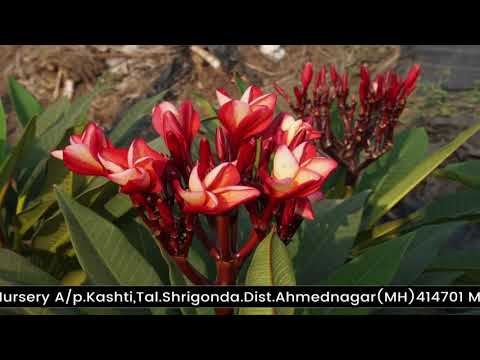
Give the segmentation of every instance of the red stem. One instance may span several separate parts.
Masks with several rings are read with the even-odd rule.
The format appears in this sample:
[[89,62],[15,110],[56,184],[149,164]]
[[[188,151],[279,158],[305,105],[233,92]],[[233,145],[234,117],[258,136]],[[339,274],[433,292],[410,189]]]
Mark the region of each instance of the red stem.
[[181,256],[170,256],[175,262],[179,268],[183,273],[193,284],[198,285],[211,285],[208,279],[200,273],[193,267],[191,265],[185,257]]
[[263,212],[263,216],[258,220],[257,224],[254,224],[254,227],[248,239],[239,251],[235,255],[236,262],[238,267],[240,267],[248,256],[263,239],[267,232],[269,223],[276,208],[278,204],[278,200],[270,197],[267,205]]
[[216,260],[220,260],[220,255],[217,248],[216,247],[215,243],[209,238],[202,226],[199,223],[194,226],[194,231],[196,235],[202,242],[208,251],[210,256],[211,256]]

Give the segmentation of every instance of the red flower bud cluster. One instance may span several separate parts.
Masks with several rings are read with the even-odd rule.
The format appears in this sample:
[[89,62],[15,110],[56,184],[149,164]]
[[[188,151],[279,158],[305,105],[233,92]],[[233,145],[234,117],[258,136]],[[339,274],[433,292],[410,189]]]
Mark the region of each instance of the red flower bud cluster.
[[[357,97],[350,95],[349,77],[346,71],[342,74],[338,72],[335,66],[331,65],[329,69],[324,65],[314,77],[313,64],[308,63],[304,66],[301,76],[301,85],[293,88],[296,101],[292,101],[287,92],[279,86],[275,85],[276,91],[286,100],[296,117],[313,124],[320,137],[319,145],[320,149],[345,167],[353,182],[364,168],[384,154],[393,146],[394,138],[394,131],[398,124],[398,120],[405,107],[407,99],[415,89],[420,72],[420,65],[415,65],[410,69],[405,80],[390,70],[384,74],[379,74],[373,79],[365,65],[360,66],[360,79]],[[335,120],[340,123],[343,134],[335,134],[333,130]],[[337,109],[338,116],[334,116],[334,109]]]

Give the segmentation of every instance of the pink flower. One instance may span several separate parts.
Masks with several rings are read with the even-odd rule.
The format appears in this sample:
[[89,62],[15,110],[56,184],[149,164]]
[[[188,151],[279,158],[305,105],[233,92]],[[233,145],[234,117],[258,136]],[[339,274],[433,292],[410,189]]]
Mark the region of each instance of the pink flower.
[[261,134],[269,127],[272,121],[276,103],[276,94],[263,94],[261,89],[250,85],[239,100],[231,99],[224,89],[217,89],[217,97],[220,107],[218,114],[219,119],[227,131],[230,143],[238,144],[252,136]]
[[161,178],[167,159],[165,155],[161,154],[150,148],[143,139],[135,139],[130,146],[128,150],[124,149],[107,149],[101,152],[99,158],[102,164],[110,173],[106,176],[114,183],[121,185],[121,191],[125,193],[136,193],[150,191],[148,192],[159,193],[163,189]]
[[296,120],[292,116],[285,113],[280,123],[276,138],[277,144],[284,144],[290,147],[291,144],[297,144],[307,141],[319,139],[321,137],[321,133],[317,130],[312,127],[312,125],[300,119]]
[[70,138],[70,144],[62,150],[55,150],[51,152],[51,155],[56,158],[64,161],[64,165],[73,172],[82,175],[99,176],[103,176],[107,174],[98,157],[99,152],[113,147],[111,143],[105,136],[103,131],[98,125],[93,122],[89,122],[81,135],[72,135]]
[[305,142],[298,146],[292,151],[285,145],[279,146],[274,155],[272,176],[269,176],[262,168],[262,174],[265,190],[270,196],[281,199],[288,199],[308,196],[319,191],[332,171],[337,167],[337,163],[333,159],[316,156],[316,151],[312,144]]
[[231,163],[226,162],[217,166],[207,173],[202,180],[198,173],[198,163],[193,169],[190,175],[189,182],[189,190],[182,189],[178,182],[174,185],[178,194],[184,201],[184,211],[189,212],[197,212],[209,214],[218,214],[226,212],[237,206],[254,199],[260,195],[260,191],[252,187],[236,185],[240,182],[240,175],[236,167]]

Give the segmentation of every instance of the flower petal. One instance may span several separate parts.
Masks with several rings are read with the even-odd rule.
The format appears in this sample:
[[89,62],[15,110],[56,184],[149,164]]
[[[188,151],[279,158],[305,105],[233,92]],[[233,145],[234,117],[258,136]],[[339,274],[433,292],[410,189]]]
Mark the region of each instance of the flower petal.
[[330,158],[322,157],[316,157],[309,160],[302,164],[302,168],[310,170],[320,175],[325,178],[329,176],[332,171],[336,169],[337,165],[336,161]]
[[203,191],[205,190],[205,186],[201,180],[198,174],[198,163],[192,170],[189,179],[189,190],[194,192],[197,191]]
[[295,119],[294,117],[290,115],[285,113],[283,119],[281,120],[281,124],[280,126],[283,131],[288,131],[291,126],[295,123]]
[[239,184],[240,180],[240,175],[237,169],[233,164],[229,163],[222,163],[210,171],[205,177],[203,181],[207,189],[214,189],[227,186]]
[[294,191],[295,191],[295,184],[293,183],[293,179],[289,178],[280,180],[269,177],[264,178],[264,183],[266,192],[272,196],[277,198],[281,198],[285,197]]
[[294,178],[297,173],[299,169],[298,162],[295,157],[285,144],[278,147],[278,148],[274,156],[273,165],[273,176],[279,180],[283,179]]
[[112,172],[120,172],[129,167],[127,158],[128,156],[128,150],[123,148],[107,148],[103,150],[98,156],[100,161],[105,168]]
[[304,142],[299,145],[293,150],[293,153],[296,159],[300,164],[301,160],[301,159],[305,149],[305,147],[307,144],[307,142]]
[[262,133],[268,129],[272,123],[273,119],[273,113],[265,107],[261,107],[255,111],[250,113],[243,118],[237,129],[237,136],[242,139],[244,139]]
[[240,100],[241,101],[248,104],[250,101],[250,95],[252,88],[252,86],[249,86],[244,92],[241,97]]
[[135,168],[130,168],[121,172],[113,173],[108,175],[108,177],[111,181],[120,185],[125,185],[130,181],[137,179],[140,179],[146,173],[143,173]]
[[244,186],[228,186],[226,187],[220,188],[213,191],[218,199],[219,203],[215,211],[216,213],[220,213],[225,212],[239,205],[247,202],[261,195],[260,191],[252,187]]
[[153,149],[148,145],[144,139],[140,138],[135,138],[131,144],[128,151],[128,163],[131,168],[139,159],[147,157],[156,160],[162,160],[166,157],[163,154],[159,153]]
[[188,206],[192,207],[196,207],[203,206],[205,203],[207,199],[207,195],[205,191],[186,191],[184,190],[179,192],[179,194]]
[[294,179],[295,184],[298,185],[298,186],[310,181],[317,181],[321,179],[323,177],[318,173],[303,167],[301,168],[300,168],[296,175]]
[[165,139],[165,135],[163,131],[164,126],[163,124],[164,120],[164,116],[167,112],[171,112],[174,116],[178,117],[179,115],[178,111],[172,103],[164,101],[152,109],[152,124],[154,128],[160,136]]
[[105,174],[105,171],[103,167],[94,157],[87,146],[83,144],[74,144],[66,147],[63,152],[63,158],[65,166],[72,171],[78,174],[83,175],[100,176]]
[[82,143],[82,137],[80,135],[76,134],[70,136],[70,142],[73,146],[73,144],[77,144]]
[[182,124],[185,137],[188,144],[191,144],[198,131],[200,127],[200,117],[198,112],[193,109],[193,104],[189,101],[184,101],[180,107],[180,111]]
[[272,111],[274,111],[276,105],[276,101],[277,99],[276,94],[272,93],[270,94],[266,94],[261,96],[257,98],[249,104],[251,109],[251,111],[255,111],[262,107],[266,107],[268,109]]
[[315,215],[311,204],[308,198],[299,198],[296,200],[296,204],[295,213],[299,215],[308,220],[313,220]]
[[238,127],[240,123],[250,112],[250,108],[248,104],[237,100],[233,100],[223,105],[219,110],[218,117],[222,123],[230,133],[234,133]]
[[63,150],[55,150],[50,152],[51,156],[58,159],[63,160]]
[[229,96],[225,89],[221,88],[220,88],[216,90],[216,94],[218,102],[220,106],[220,107],[232,100]]

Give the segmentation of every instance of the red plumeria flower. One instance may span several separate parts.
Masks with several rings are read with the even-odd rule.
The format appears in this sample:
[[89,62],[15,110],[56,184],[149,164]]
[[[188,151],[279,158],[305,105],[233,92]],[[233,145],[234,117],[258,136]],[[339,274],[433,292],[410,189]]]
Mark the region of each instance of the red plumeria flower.
[[52,151],[51,155],[56,158],[64,161],[64,165],[70,170],[80,175],[95,176],[103,176],[107,174],[107,172],[99,161],[98,154],[102,150],[111,148],[112,145],[109,139],[107,139],[103,131],[98,125],[91,121],[86,127],[81,135],[72,135],[70,138],[70,144],[65,149]]
[[165,167],[167,160],[166,156],[157,152],[148,146],[148,144],[142,139],[138,138],[133,141],[128,150],[126,149],[109,148],[101,152],[98,157],[103,166],[110,172],[107,176],[114,183],[121,185],[121,191],[125,193],[138,193],[147,191],[157,193],[162,190],[161,176]]
[[260,196],[260,191],[252,187],[236,185],[240,182],[240,175],[236,167],[231,163],[223,163],[210,170],[202,180],[198,173],[198,163],[192,170],[189,180],[189,190],[182,189],[178,182],[175,187],[178,194],[184,201],[184,211],[191,212],[197,212],[209,214],[218,214],[226,212],[233,208]]
[[[192,142],[200,127],[200,117],[198,112],[194,110],[192,103],[189,101],[184,101],[180,106],[179,110],[172,104],[168,102],[163,102],[153,108],[152,115],[152,122],[153,126],[159,135],[162,137],[172,153],[180,151],[184,154],[189,153]],[[176,145],[172,144],[167,134],[172,133],[178,144],[180,145],[181,149],[175,149]]]
[[217,90],[217,98],[220,105],[218,116],[220,120],[228,132],[230,142],[237,144],[251,136],[258,135],[267,130],[272,122],[274,112],[276,104],[276,94],[263,94],[262,90],[254,86],[249,86],[240,99],[240,100],[231,99],[226,91],[222,88]]
[[267,175],[265,169],[261,169],[262,176],[264,180],[265,191],[273,197],[281,199],[287,199],[301,197],[306,197],[320,190],[329,175],[338,166],[335,160],[329,158],[316,156],[317,154],[314,146],[308,142],[304,142],[298,146],[292,151],[285,145],[280,145],[274,155],[272,176]]
[[312,203],[319,201],[324,198],[324,194],[322,192],[318,191],[304,198],[297,198],[296,201],[295,214],[299,215],[308,220],[313,220],[315,215],[313,210]]
[[315,140],[321,138],[321,133],[317,130],[312,127],[312,125],[300,119],[296,120],[290,115],[285,113],[281,115],[284,117],[281,120],[276,139],[277,144],[284,144],[290,147],[292,144],[297,145],[305,141]]

